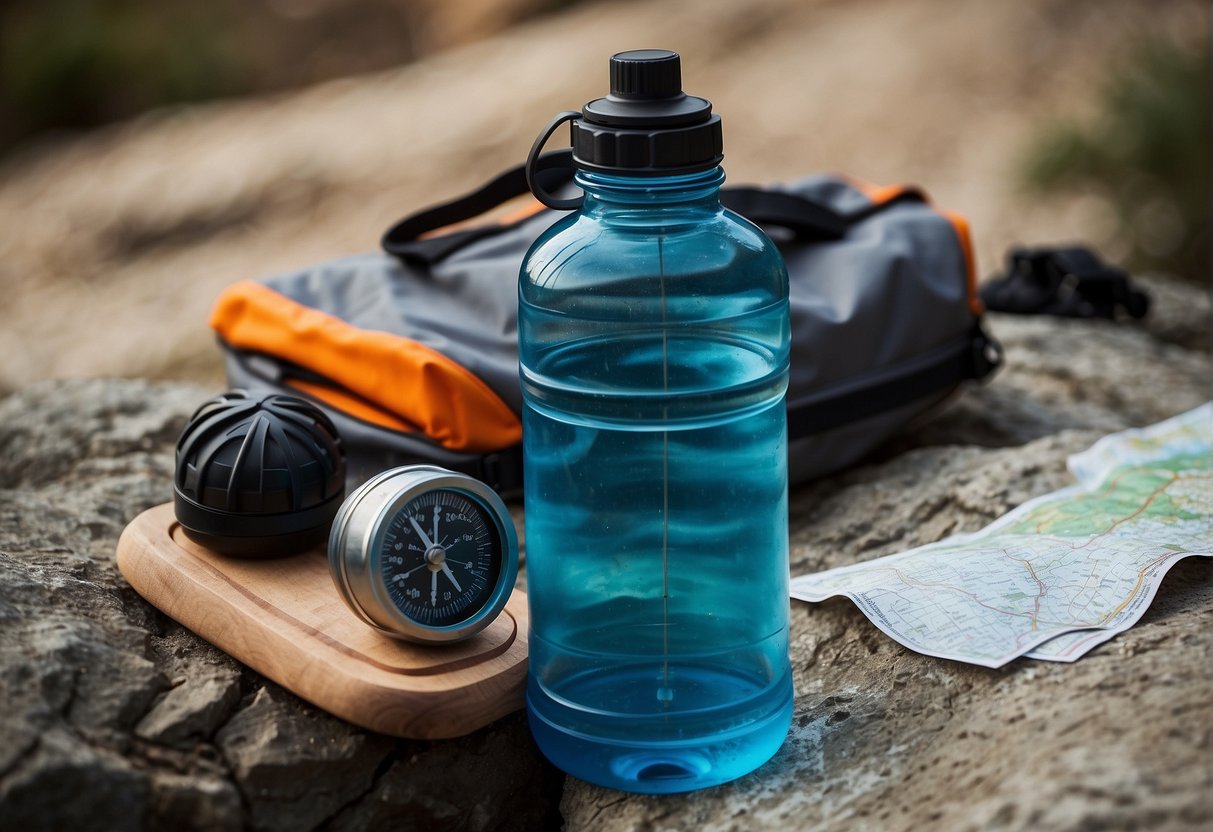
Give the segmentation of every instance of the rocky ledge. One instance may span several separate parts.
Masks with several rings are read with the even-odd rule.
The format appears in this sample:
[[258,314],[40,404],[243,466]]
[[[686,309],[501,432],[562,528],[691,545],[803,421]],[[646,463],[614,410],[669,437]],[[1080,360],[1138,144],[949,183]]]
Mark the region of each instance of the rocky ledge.
[[[1213,825],[1213,562],[1194,558],[1175,567],[1143,621],[1073,665],[1019,660],[997,671],[919,656],[888,640],[847,602],[792,606],[792,656],[797,692],[793,732],[776,758],[757,772],[724,788],[654,799],[606,791],[564,777],[538,756],[519,713],[463,739],[439,742],[403,741],[367,733],[319,711],[220,652],[142,601],[113,564],[117,535],[135,514],[170,497],[173,443],[190,412],[210,390],[126,379],[35,384],[0,401],[0,701],[0,827],[13,828],[272,830],[395,828],[456,829],[897,829],[1206,829]],[[1169,417],[1211,398],[1207,297],[1195,288],[1167,287],[1176,305],[1165,326],[992,317],[991,328],[1007,348],[1007,368],[990,384],[964,392],[948,406],[886,445],[868,464],[794,490],[791,503],[793,574],[874,557],[982,526],[1025,500],[1069,483],[1064,459],[1104,433]]]

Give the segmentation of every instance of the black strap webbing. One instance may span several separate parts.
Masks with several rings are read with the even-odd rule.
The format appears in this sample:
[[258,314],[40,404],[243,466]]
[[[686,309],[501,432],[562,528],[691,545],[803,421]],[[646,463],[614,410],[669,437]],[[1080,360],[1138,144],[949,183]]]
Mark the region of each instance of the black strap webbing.
[[[499,225],[480,226],[435,237],[422,239],[424,234],[480,216],[512,199],[529,192],[524,167],[520,165],[506,171],[476,190],[453,200],[404,217],[386,231],[381,240],[381,246],[388,253],[407,261],[432,264],[475,240],[498,233],[507,227]],[[555,191],[572,179],[571,149],[547,154],[539,158],[536,169],[546,189]]]
[[776,226],[792,231],[796,239],[807,242],[842,239],[851,221],[825,205],[791,193],[750,187],[730,187],[721,190],[721,202],[727,208],[762,226]]
[[848,390],[838,391],[825,390],[806,400],[788,402],[788,431],[790,440],[807,437],[869,418],[874,414],[884,413],[953,387],[963,381],[983,379],[1002,364],[1001,346],[986,334],[978,322],[971,330],[913,367],[892,373],[886,378]]
[[[510,200],[528,192],[524,167],[519,166],[506,171],[475,191],[453,200],[404,217],[384,233],[381,244],[385,251],[407,262],[422,265],[432,265],[474,241],[509,230],[509,225],[484,225],[423,239],[427,233],[483,215]],[[799,240],[808,242],[841,239],[849,225],[860,217],[843,216],[828,206],[788,192],[749,187],[729,187],[721,190],[721,201],[728,208],[760,225],[787,229]],[[540,156],[535,172],[545,190],[553,194],[571,182],[573,169],[571,148]]]

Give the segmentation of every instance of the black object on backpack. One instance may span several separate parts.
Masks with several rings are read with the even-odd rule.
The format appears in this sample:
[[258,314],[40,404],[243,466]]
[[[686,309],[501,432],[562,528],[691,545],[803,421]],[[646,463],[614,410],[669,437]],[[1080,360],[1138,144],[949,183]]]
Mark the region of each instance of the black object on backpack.
[[1063,317],[1115,319],[1118,309],[1138,320],[1148,313],[1150,298],[1145,292],[1133,286],[1127,272],[1105,263],[1089,248],[1075,245],[1063,247],[1018,248],[1008,252],[1006,273],[983,284],[980,295],[988,310],[1018,314],[1045,314]]

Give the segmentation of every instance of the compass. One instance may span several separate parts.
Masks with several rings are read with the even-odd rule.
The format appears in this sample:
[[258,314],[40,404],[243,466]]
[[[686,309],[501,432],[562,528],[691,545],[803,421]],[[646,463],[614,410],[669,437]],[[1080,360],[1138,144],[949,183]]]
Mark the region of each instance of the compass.
[[481,631],[501,612],[510,597],[517,574],[519,544],[507,507],[492,489],[475,478],[434,466],[412,465],[385,471],[366,482],[345,500],[334,521],[328,544],[330,573],[347,605],[368,624],[393,637],[427,643],[457,641]]

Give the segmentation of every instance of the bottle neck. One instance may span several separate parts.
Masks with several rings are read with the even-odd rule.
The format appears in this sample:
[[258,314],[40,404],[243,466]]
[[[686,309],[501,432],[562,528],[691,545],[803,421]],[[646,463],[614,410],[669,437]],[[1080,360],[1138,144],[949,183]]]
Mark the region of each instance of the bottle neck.
[[716,210],[720,209],[719,190],[725,179],[723,168],[717,166],[703,171],[665,176],[625,176],[578,169],[573,178],[586,194],[582,212],[590,214],[642,209],[659,210],[668,208]]

